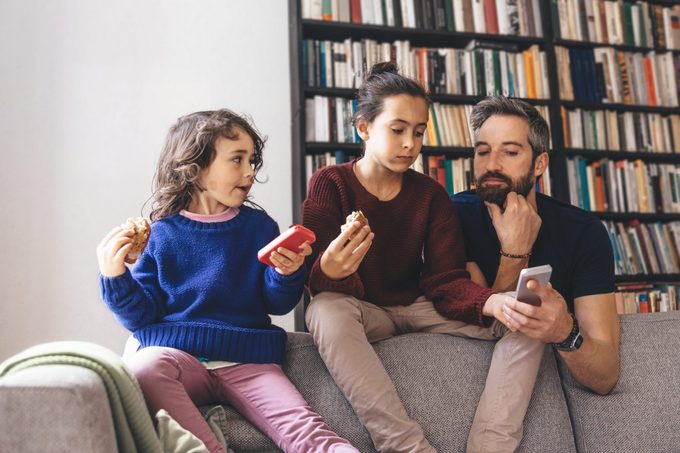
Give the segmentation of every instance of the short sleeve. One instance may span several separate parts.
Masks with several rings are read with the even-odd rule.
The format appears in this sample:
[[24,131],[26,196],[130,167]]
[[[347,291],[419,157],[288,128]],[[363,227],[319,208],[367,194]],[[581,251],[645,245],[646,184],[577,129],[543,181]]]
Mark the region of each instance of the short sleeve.
[[573,297],[575,298],[592,295],[610,293],[615,291],[613,250],[605,227],[599,221],[592,221],[584,230],[578,245],[578,254],[576,259],[573,280]]

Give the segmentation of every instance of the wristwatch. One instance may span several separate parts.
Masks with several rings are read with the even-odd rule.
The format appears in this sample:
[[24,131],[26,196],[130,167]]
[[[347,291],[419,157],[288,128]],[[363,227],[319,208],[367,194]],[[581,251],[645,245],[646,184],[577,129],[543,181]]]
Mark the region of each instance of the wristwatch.
[[579,325],[577,320],[573,314],[571,314],[573,321],[573,326],[571,331],[567,338],[563,342],[559,343],[551,343],[553,348],[559,351],[573,352],[579,349],[583,341],[583,336],[581,335]]

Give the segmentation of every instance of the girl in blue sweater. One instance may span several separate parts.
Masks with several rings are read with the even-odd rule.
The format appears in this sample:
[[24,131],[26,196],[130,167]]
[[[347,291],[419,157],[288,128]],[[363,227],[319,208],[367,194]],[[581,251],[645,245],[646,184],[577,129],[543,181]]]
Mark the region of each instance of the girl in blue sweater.
[[278,225],[265,212],[244,205],[262,162],[263,139],[246,119],[228,110],[198,112],[180,118],[170,130],[154,177],[154,202],[151,214],[152,228],[148,243],[136,264],[129,271],[123,262],[131,246],[132,231],[123,227],[114,228],[97,247],[101,297],[122,325],[133,333],[142,348],[125,360],[138,380],[151,414],[163,408],[185,428],[199,437],[211,452],[223,452],[222,447],[196,407],[212,403],[228,403],[287,452],[357,451],[345,440],[337,436],[310,407],[279,366],[285,354],[286,332],[271,323],[270,314],[281,315],[291,311],[300,299],[305,279],[304,257],[312,252],[307,243],[299,253],[281,248],[271,256],[275,269],[257,261],[257,251],[278,235]]

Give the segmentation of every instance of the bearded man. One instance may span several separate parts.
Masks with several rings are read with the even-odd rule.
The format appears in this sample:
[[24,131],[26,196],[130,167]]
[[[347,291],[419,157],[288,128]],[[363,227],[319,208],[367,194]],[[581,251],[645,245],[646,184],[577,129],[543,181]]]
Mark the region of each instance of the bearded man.
[[[599,220],[591,214],[536,192],[536,182],[548,168],[549,130],[547,123],[533,106],[523,101],[495,96],[484,99],[473,108],[470,119],[474,145],[474,168],[477,190],[457,194],[453,198],[464,232],[468,262],[467,269],[473,281],[499,292],[514,290],[521,268],[550,264],[553,269],[550,285],[544,287],[534,280],[528,285],[542,300],[540,307],[511,300],[502,307],[510,327],[553,347],[572,375],[580,384],[599,394],[608,394],[619,380],[619,321],[615,307],[613,254],[607,232]],[[450,311],[444,306],[437,308],[443,315]]]

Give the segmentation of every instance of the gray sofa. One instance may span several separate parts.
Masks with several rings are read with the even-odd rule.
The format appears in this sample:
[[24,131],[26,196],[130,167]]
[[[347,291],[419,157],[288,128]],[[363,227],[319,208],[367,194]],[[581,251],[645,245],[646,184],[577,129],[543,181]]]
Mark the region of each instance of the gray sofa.
[[[603,398],[576,385],[550,348],[546,348],[537,384],[527,414],[520,452],[680,452],[680,312],[626,316],[621,317],[621,378],[613,392]],[[25,370],[0,379],[0,451],[43,452],[89,451],[93,453],[115,451],[116,442],[104,388],[92,372],[72,366],[44,366]],[[441,452],[462,452],[477,402],[482,391],[493,345],[489,342],[432,334],[408,334],[377,343],[375,347],[392,377],[410,415],[422,425],[430,442]],[[330,426],[364,452],[374,452],[368,435],[328,373],[309,336],[302,333],[290,333],[285,370],[313,407],[324,416]],[[226,415],[219,420],[232,449],[237,452],[261,452],[278,451],[268,439],[227,406]]]

